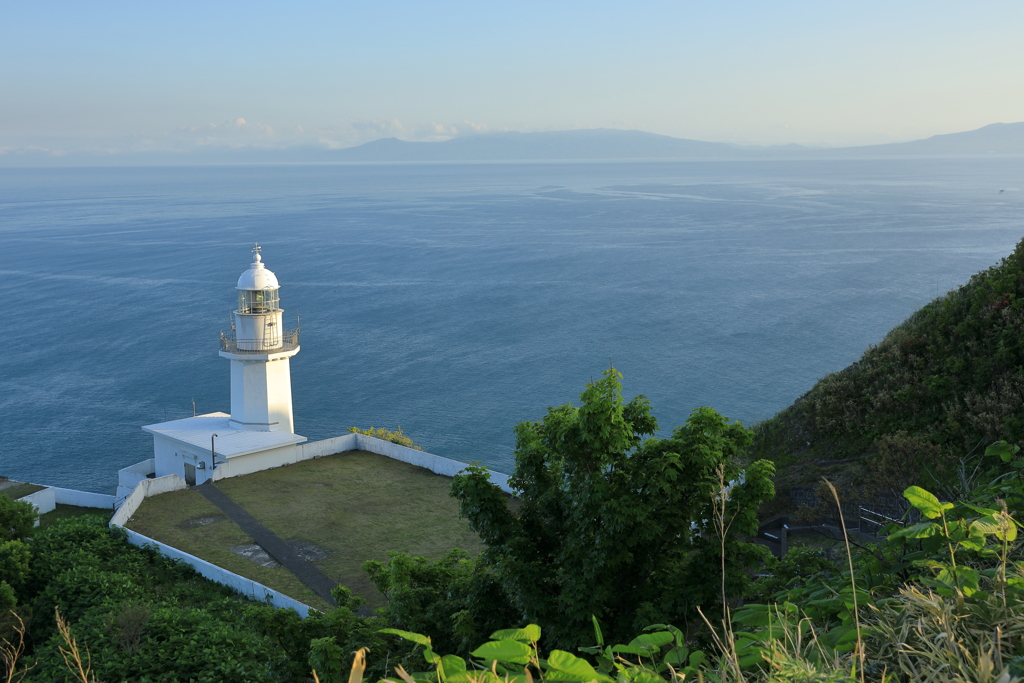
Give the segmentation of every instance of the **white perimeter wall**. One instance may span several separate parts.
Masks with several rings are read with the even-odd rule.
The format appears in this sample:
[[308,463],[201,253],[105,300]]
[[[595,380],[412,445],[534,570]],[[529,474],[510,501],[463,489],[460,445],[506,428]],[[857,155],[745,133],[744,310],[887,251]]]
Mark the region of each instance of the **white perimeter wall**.
[[[214,481],[296,463],[302,461],[355,450],[365,450],[427,469],[436,474],[453,477],[468,466],[464,463],[361,434],[351,433],[342,436],[280,448],[232,458],[227,462],[218,465],[213,477]],[[488,470],[492,482],[508,493],[514,493],[508,485],[508,475]]]
[[137,484],[132,493],[128,496],[117,510],[110,521],[110,525],[123,527],[134,514],[145,498],[162,493],[188,488],[184,479],[173,474],[151,479],[145,479]]
[[[57,504],[63,504],[81,507],[114,510],[115,496],[55,487],[48,487],[18,499],[21,501],[28,502],[36,507],[38,516],[54,510]],[[38,517],[35,522],[35,526],[39,525]]]
[[218,566],[128,529],[124,529],[129,542],[138,546],[153,546],[164,556],[185,562],[206,578],[227,586],[253,600],[269,603],[276,607],[292,609],[298,613],[300,617],[306,618],[312,608],[264,585],[233,573]]
[[[364,434],[347,434],[341,436],[287,446],[246,456],[239,456],[217,466],[212,477],[214,481],[289,465],[311,459],[337,455],[349,451],[365,451],[427,469],[436,474],[452,477],[467,468],[466,464],[450,458],[445,458]],[[513,493],[509,485],[509,475],[487,469],[490,474],[490,480],[497,484],[507,494]]]
[[[36,507],[37,513],[39,515],[45,514],[55,509],[56,503],[55,494],[52,488],[45,488],[35,492],[19,499],[19,501],[30,503]],[[38,517],[35,521],[35,526],[39,525]]]
[[[213,477],[214,481],[287,465],[306,460],[357,450],[364,450],[424,468],[436,474],[453,477],[468,466],[464,463],[361,434],[352,433],[337,437],[285,447],[233,458],[217,466]],[[184,561],[205,577],[227,586],[255,600],[270,602],[273,606],[293,609],[304,618],[309,614],[310,607],[259,583],[245,578],[184,552],[126,529],[129,542],[138,545],[153,545],[165,556]],[[188,488],[184,479],[174,474],[148,479],[143,476],[152,461],[144,461],[118,472],[143,474],[141,478],[113,516],[109,525],[124,528],[145,498],[167,492]],[[508,475],[488,470],[491,481],[507,493],[514,493],[508,485]]]
[[304,619],[312,608],[264,585],[236,574],[211,563],[123,527],[147,497],[188,488],[184,479],[174,474],[140,481],[114,515],[109,524],[113,527],[120,527],[126,534],[129,542],[138,546],[152,545],[162,554],[170,558],[182,561],[191,566],[204,577],[227,586],[252,599],[272,604],[276,607],[293,609]]

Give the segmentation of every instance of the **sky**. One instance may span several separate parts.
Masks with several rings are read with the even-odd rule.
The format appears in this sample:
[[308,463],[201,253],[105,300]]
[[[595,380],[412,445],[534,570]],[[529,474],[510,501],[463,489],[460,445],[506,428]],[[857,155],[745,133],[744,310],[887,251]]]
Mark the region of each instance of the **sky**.
[[862,145],[909,140],[978,128],[991,123],[1024,121],[1024,3],[975,1],[743,2],[391,2],[27,2],[0,0],[0,155],[116,155],[153,151],[182,153],[223,148],[345,148],[383,137],[428,141],[492,131],[540,131],[585,128],[636,129],[678,137],[746,144]]

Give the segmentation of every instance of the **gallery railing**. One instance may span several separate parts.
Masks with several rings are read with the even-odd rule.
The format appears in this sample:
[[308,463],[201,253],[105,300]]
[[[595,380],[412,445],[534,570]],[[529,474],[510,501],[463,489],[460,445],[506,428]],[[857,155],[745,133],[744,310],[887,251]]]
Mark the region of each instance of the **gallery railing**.
[[272,337],[258,340],[252,339],[239,339],[230,334],[221,333],[220,344],[221,351],[239,355],[277,353],[293,350],[299,346],[299,329],[284,331],[279,338]]

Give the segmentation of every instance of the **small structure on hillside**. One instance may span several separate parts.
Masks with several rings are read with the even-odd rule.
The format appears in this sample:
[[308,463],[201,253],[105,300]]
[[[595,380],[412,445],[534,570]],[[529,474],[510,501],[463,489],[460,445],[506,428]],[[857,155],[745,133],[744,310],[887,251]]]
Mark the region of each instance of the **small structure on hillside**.
[[237,476],[277,466],[294,460],[294,447],[307,439],[294,433],[290,369],[290,359],[299,352],[299,329],[284,330],[278,278],[262,263],[261,248],[256,244],[252,265],[239,277],[237,285],[237,308],[232,314],[231,333],[221,333],[220,355],[231,362],[231,413],[216,412],[142,427],[154,437],[154,458],[126,469],[154,477],[177,474],[191,486],[227,476]]

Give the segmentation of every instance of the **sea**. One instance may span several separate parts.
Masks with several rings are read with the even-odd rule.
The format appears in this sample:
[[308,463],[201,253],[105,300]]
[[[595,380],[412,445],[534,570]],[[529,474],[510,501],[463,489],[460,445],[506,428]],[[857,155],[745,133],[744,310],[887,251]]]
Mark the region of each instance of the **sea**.
[[286,328],[301,320],[301,351],[291,363],[296,432],[315,440],[343,434],[350,426],[399,428],[429,452],[511,473],[517,422],[542,419],[548,407],[577,402],[582,389],[612,365],[622,373],[625,396],[647,395],[664,434],[702,405],[751,426],[791,404],[823,376],[846,367],[912,312],[1004,258],[1024,235],[1024,158],[966,158],[567,163],[389,164],[0,169],[0,277],[5,319],[0,367],[0,476],[111,494],[118,469],[152,456],[152,442],[140,426],[192,415],[230,409],[229,362],[218,356],[219,332],[228,330],[238,276],[248,267],[257,240],[266,265],[279,276]]

